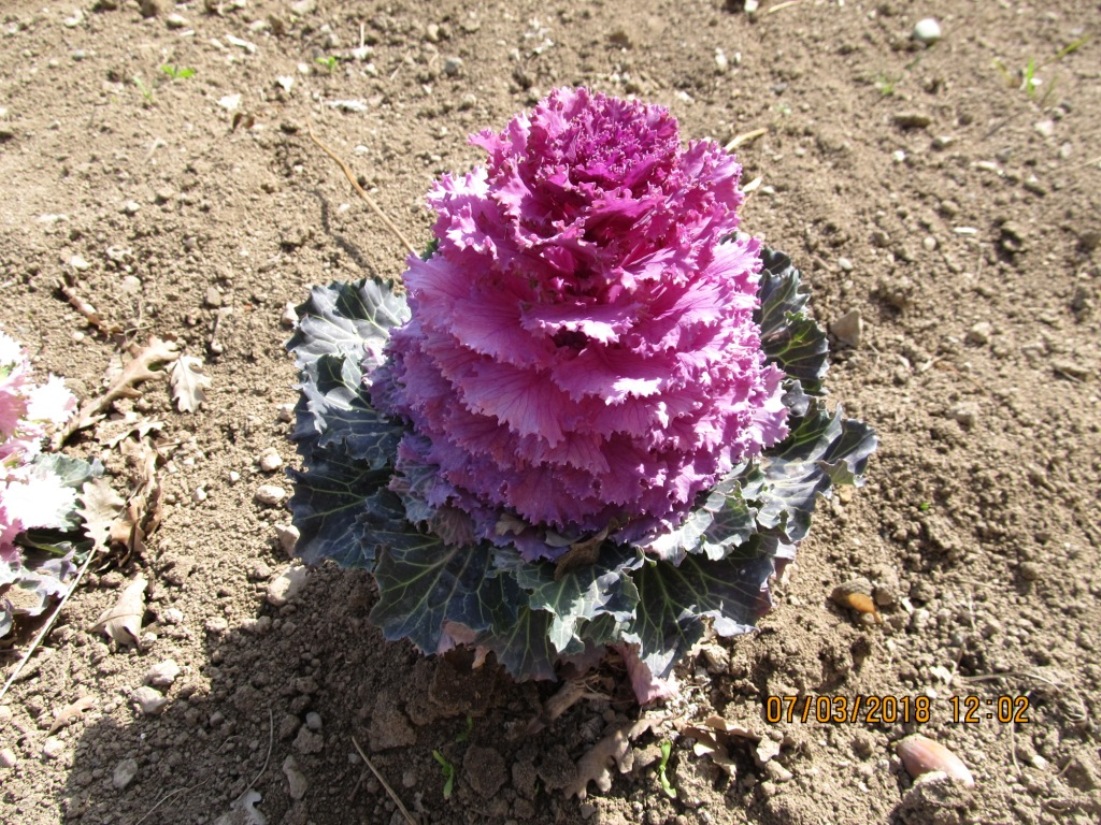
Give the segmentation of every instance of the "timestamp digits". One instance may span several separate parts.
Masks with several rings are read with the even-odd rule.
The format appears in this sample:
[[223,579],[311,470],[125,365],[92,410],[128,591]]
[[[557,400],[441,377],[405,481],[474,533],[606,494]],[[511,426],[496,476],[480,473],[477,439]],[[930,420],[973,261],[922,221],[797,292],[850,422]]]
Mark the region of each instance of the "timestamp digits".
[[931,720],[932,700],[926,696],[867,695],[845,696],[791,696],[769,695],[765,701],[765,720],[770,724],[799,722],[803,723],[814,722],[824,724],[866,724],[927,723]]

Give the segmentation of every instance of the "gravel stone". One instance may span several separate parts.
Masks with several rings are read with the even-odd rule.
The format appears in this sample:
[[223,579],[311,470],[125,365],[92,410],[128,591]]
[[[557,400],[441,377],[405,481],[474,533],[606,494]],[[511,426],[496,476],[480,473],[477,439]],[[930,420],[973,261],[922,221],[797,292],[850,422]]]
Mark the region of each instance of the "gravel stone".
[[132,701],[137,705],[142,714],[147,715],[154,715],[160,712],[164,708],[168,701],[166,697],[158,691],[151,687],[147,686],[143,686],[136,689],[131,696]]
[[308,576],[308,569],[303,565],[292,565],[273,579],[268,586],[266,598],[269,604],[279,607],[285,604],[297,594],[306,583]]
[[118,763],[115,768],[112,775],[112,784],[116,789],[121,790],[125,789],[132,782],[136,775],[138,770],[138,762],[133,758],[126,758]]
[[286,490],[282,487],[275,485],[262,485],[256,490],[255,499],[259,504],[272,507],[277,506],[283,502],[287,495]]
[[144,679],[145,683],[157,687],[168,687],[174,682],[181,672],[180,666],[173,659],[168,659],[152,666],[146,673]]

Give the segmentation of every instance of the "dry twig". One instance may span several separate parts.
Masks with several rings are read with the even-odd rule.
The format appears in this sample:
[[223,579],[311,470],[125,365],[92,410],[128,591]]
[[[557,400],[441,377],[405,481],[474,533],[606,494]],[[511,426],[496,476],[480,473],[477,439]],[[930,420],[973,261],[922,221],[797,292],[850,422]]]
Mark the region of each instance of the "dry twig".
[[56,623],[61,611],[75,590],[79,585],[99,548],[93,547],[89,552],[72,583],[46,623],[40,630],[0,690],[0,700],[2,700],[29,660]]
[[312,129],[312,124],[307,124],[308,134],[312,141],[324,152],[340,166],[345,176],[361,199],[365,201],[368,205],[383,222],[387,229],[414,255],[419,255],[418,251],[390,219],[376,202],[363,188],[358,182],[349,166],[336,153],[316,136]]
[[359,755],[381,784],[389,796],[393,800],[406,821],[410,825],[418,825],[417,821],[412,816],[387,781],[368,758],[356,739],[351,737],[353,744]]

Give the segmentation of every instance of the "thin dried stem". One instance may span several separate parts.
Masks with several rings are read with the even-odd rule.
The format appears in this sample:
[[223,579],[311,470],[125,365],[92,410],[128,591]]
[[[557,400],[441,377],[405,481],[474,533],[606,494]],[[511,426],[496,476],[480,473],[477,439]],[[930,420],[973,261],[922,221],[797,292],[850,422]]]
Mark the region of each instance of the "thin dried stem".
[[724,149],[729,152],[741,146],[749,143],[763,136],[768,133],[768,129],[764,127],[740,134],[736,136],[724,146]]
[[383,222],[387,229],[414,255],[419,255],[418,251],[390,219],[376,202],[363,188],[358,182],[352,171],[345,161],[315,135],[312,129],[312,124],[307,123],[307,128],[309,136],[316,145],[340,166],[345,176],[361,199],[365,201],[368,205]]
[[798,5],[804,1],[802,0],[787,0],[787,2],[783,2],[771,7],[767,10],[766,14],[770,15],[791,7]]
[[46,623],[40,630],[0,690],[0,700],[2,700],[33,654],[41,644],[56,622],[63,608],[83,578],[98,548],[93,547],[79,570],[76,577]]
[[417,821],[412,816],[387,781],[368,758],[356,739],[353,735],[351,739],[359,755],[370,769],[399,809],[406,821],[410,825],[418,825]]

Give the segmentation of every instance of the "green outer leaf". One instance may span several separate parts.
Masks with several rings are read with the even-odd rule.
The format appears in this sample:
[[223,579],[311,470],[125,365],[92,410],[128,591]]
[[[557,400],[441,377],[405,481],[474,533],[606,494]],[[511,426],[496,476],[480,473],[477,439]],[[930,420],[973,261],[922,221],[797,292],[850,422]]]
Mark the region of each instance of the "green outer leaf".
[[334,282],[327,287],[318,286],[313,288],[309,299],[296,309],[300,319],[298,328],[286,346],[294,353],[300,369],[326,354],[350,354],[361,360],[367,354],[379,354],[389,337],[390,331],[408,320],[410,312],[404,296],[394,293],[387,284],[371,279],[364,279],[351,283]]
[[762,250],[763,269],[761,273],[758,294],[761,304],[755,318],[761,329],[761,344],[767,360],[780,366],[789,378],[800,382],[804,391],[814,394],[821,391],[821,385],[828,368],[828,340],[824,331],[811,319],[805,316],[804,311],[809,295],[802,282],[802,273],[793,266],[790,257],[767,247]]
[[375,559],[376,541],[371,537],[367,520],[378,504],[374,494],[381,492],[389,477],[386,470],[373,470],[363,462],[339,458],[331,452],[319,452],[308,464],[308,473],[292,469],[288,472],[295,485],[295,491],[289,503],[295,525],[300,533],[296,551],[306,563],[315,564],[328,557],[344,566],[372,569]]
[[492,552],[485,543],[470,547],[447,546],[436,537],[418,532],[402,520],[389,530],[377,530],[373,536],[381,546],[375,575],[379,590],[379,601],[371,611],[370,619],[379,626],[388,640],[408,638],[425,653],[435,653],[440,647],[445,621],[462,624],[476,633],[484,633],[495,627],[506,628],[515,620],[517,610],[524,600],[518,591],[507,587],[508,577],[498,578],[492,564]]
[[517,612],[515,619],[510,623],[497,622],[492,633],[478,638],[476,643],[486,647],[495,653],[499,662],[517,679],[555,679],[555,666],[559,655],[550,638],[551,613],[522,606]]
[[868,459],[877,446],[877,439],[873,430],[862,422],[844,418],[841,409],[831,416],[823,403],[815,399],[806,417],[793,422],[793,430],[776,452],[765,453],[760,463],[767,485],[759,500],[758,523],[765,529],[776,530],[789,542],[798,542],[807,534],[818,495],[826,492],[834,484],[859,484]]
[[676,663],[703,634],[703,617],[713,617],[715,631],[724,636],[732,636],[749,631],[757,619],[770,606],[765,583],[774,570],[773,559],[775,543],[761,541],[753,558],[710,560],[697,555],[689,555],[677,566],[664,562],[650,562],[632,575],[641,597],[637,613],[622,635],[624,641],[639,645],[640,657],[655,677],[665,678]]
[[296,411],[296,428],[291,438],[299,442],[301,452],[306,455],[318,448],[340,449],[351,459],[364,460],[375,470],[390,464],[404,430],[402,425],[381,415],[371,406],[363,380],[362,368],[358,359],[350,355],[325,354],[303,370],[305,380],[301,386],[305,403],[300,402]]
[[580,630],[584,623],[602,614],[608,614],[619,621],[625,621],[631,617],[640,597],[628,571],[638,568],[643,562],[641,553],[633,548],[605,542],[596,563],[570,571],[556,581],[554,563],[526,564],[516,569],[515,577],[519,585],[530,592],[529,605],[533,609],[546,611],[552,615],[549,630],[550,641],[560,655],[572,655],[582,651],[584,643]]

